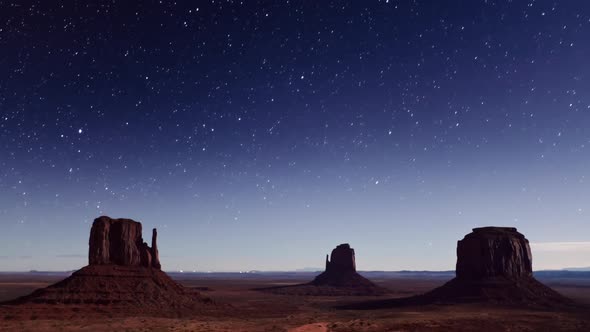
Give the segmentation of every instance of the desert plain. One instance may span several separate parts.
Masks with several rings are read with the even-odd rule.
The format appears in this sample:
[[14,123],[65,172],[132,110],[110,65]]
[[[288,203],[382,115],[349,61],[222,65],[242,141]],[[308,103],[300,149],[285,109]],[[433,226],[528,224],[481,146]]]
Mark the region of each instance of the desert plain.
[[[273,294],[257,290],[263,288],[308,282],[319,273],[311,272],[259,273],[168,273],[172,278],[184,286],[193,288],[214,301],[211,305],[202,305],[202,310],[178,317],[163,314],[118,311],[114,312],[107,307],[66,305],[38,305],[0,306],[0,331],[291,331],[296,332],[329,331],[337,332],[352,331],[590,331],[590,272],[556,272],[537,272],[536,278],[574,301],[576,305],[570,308],[527,308],[515,306],[484,304],[467,304],[407,306],[372,310],[346,310],[337,308],[343,305],[365,301],[404,297],[424,293],[445,283],[454,276],[453,272],[430,273],[426,272],[366,272],[362,274],[380,286],[389,290],[390,294],[378,296],[310,296]],[[0,302],[13,299],[64,279],[69,273],[0,273]]]

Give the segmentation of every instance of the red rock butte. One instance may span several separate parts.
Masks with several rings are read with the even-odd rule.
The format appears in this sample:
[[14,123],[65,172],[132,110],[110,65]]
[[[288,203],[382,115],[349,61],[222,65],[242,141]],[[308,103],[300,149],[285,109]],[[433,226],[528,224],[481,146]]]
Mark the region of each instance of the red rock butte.
[[322,285],[326,285],[338,287],[352,287],[364,285],[368,286],[374,284],[356,272],[356,262],[354,249],[347,243],[339,245],[333,249],[328,260],[328,256],[326,256],[326,267],[324,272],[316,277],[310,284],[318,286]]
[[528,240],[513,227],[483,227],[474,229],[457,243],[457,254],[456,277],[444,285],[422,296],[429,301],[442,302],[484,302],[500,304],[511,304],[529,306],[548,306],[570,303],[568,299],[538,281],[533,277],[532,264],[532,255]]
[[528,240],[516,228],[508,227],[483,227],[474,229],[457,243],[457,254],[456,277],[444,285],[423,295],[422,299],[428,302],[485,302],[489,303],[525,306],[550,306],[571,303],[568,299],[535,279],[532,270],[532,255]]
[[378,286],[369,280],[357,273],[356,266],[355,251],[348,243],[338,245],[332,252],[330,256],[326,256],[326,266],[325,271],[316,277],[311,282],[297,285],[273,287],[264,289],[273,293],[295,295],[339,296],[359,296],[382,295],[388,293],[388,290]]
[[106,216],[102,216],[94,220],[90,233],[89,246],[89,265],[107,265],[138,266],[149,267],[159,269],[161,268],[157,246],[157,230],[154,228],[152,232],[152,246],[150,247],[142,240],[142,227],[141,223],[128,219],[112,219]]
[[338,273],[343,272],[352,271],[356,272],[356,267],[355,254],[354,249],[350,247],[348,243],[339,245],[331,251],[330,259],[328,259],[328,255],[326,255],[326,262],[325,271],[328,272],[328,271]]
[[455,303],[469,303],[474,302],[532,307],[549,307],[563,305],[571,305],[571,301],[535,279],[532,272],[532,256],[528,240],[516,228],[508,227],[484,227],[473,229],[472,233],[467,234],[457,245],[456,277],[442,286],[424,294],[407,298],[368,302],[349,306],[346,308],[371,309],[411,305],[422,305],[436,303],[450,304]]
[[207,298],[203,297],[197,292],[182,286],[174,281],[161,270],[157,245],[157,232],[155,228],[152,233],[152,247],[148,246],[142,239],[142,224],[130,219],[114,219],[102,216],[94,220],[90,233],[89,246],[89,265],[75,272],[69,277],[55,284],[35,291],[31,294],[6,303],[22,305],[68,305],[83,309],[96,308],[101,312],[120,314],[136,313],[167,316],[193,313],[198,309],[200,304],[212,302]]
[[477,280],[500,277],[513,280],[517,280],[521,278],[530,278],[533,276],[532,265],[532,255],[528,241],[516,228],[504,227],[483,227],[481,228],[474,228],[472,233],[466,235],[462,240],[458,241],[457,250],[457,254],[456,275],[458,279],[467,280]]

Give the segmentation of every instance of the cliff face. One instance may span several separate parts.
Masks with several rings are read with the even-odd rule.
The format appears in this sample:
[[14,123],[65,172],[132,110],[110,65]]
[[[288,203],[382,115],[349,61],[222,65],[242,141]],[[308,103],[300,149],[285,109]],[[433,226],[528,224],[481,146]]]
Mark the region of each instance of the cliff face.
[[458,241],[456,273],[458,279],[465,280],[482,280],[488,278],[502,277],[513,280],[532,277],[532,255],[528,241],[516,228],[500,227],[485,227],[481,228],[474,228],[472,233],[466,235],[463,240]]
[[90,234],[89,245],[89,265],[107,265],[140,266],[161,269],[157,247],[157,233],[155,229],[153,231],[151,248],[143,241],[142,234],[142,227],[141,223],[128,219],[114,219],[104,216],[94,219]]
[[356,272],[355,254],[354,249],[350,247],[348,243],[339,245],[331,251],[330,260],[326,259],[326,272]]

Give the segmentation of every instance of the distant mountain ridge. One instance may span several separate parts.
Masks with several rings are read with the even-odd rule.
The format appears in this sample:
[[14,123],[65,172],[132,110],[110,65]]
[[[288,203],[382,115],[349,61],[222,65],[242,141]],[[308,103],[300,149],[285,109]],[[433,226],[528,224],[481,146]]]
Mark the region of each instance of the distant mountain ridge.
[[590,271],[590,267],[569,267],[571,268],[565,268],[561,270],[570,271]]

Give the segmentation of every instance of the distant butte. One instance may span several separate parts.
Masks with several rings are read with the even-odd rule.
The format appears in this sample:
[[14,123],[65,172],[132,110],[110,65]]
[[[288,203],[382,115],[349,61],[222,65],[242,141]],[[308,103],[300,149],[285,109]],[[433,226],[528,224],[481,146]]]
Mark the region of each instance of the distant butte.
[[74,273],[69,277],[55,284],[35,291],[31,294],[3,304],[34,305],[65,305],[82,309],[97,308],[99,312],[122,313],[139,313],[176,316],[180,314],[193,312],[199,305],[211,301],[195,291],[184,287],[172,280],[161,268],[157,246],[157,230],[153,230],[151,248],[142,240],[142,224],[130,219],[114,219],[102,216],[94,220],[90,233],[89,244],[89,264]]
[[316,295],[320,296],[331,295],[337,296],[346,295],[364,296],[365,295],[380,295],[385,294],[389,291],[378,286],[358,273],[356,271],[355,250],[348,244],[341,244],[331,251],[331,255],[326,257],[326,267],[324,272],[319,275],[311,282],[304,284],[266,288],[262,290],[280,294],[303,295]]
[[500,304],[513,304],[529,306],[555,305],[569,303],[568,299],[538,281],[533,277],[532,262],[532,255],[528,240],[516,228],[504,227],[483,227],[473,229],[472,233],[467,234],[457,245],[456,277],[443,286],[423,295],[426,300],[437,302],[484,302]]
[[571,304],[571,301],[538,281],[533,277],[532,266],[532,255],[528,240],[516,228],[506,227],[484,227],[473,229],[472,233],[467,234],[457,245],[456,277],[442,286],[424,294],[407,298],[368,302],[347,306],[343,308],[370,309],[410,305],[420,305],[438,303],[444,304],[477,302],[504,305],[513,305],[529,307],[545,307]]

